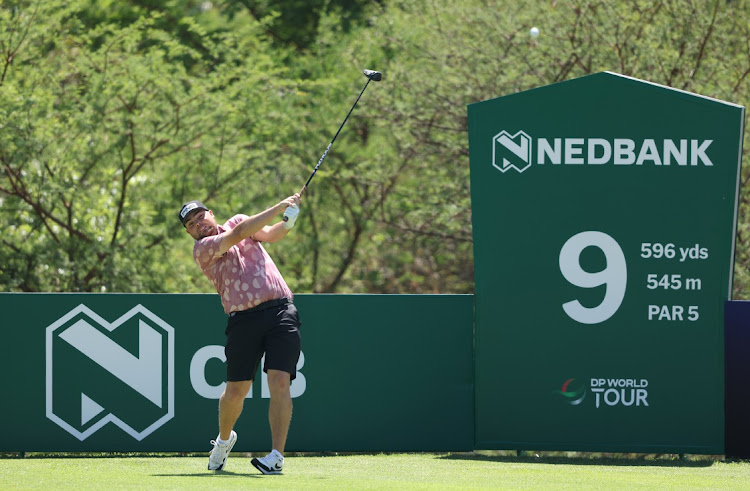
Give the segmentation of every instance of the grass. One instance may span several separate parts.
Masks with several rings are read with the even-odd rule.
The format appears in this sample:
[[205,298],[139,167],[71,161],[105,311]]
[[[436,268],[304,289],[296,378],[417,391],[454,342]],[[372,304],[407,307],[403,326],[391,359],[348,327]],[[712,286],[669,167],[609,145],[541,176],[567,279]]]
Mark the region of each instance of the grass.
[[285,474],[280,476],[263,476],[256,471],[247,455],[231,455],[225,472],[206,471],[207,457],[145,456],[68,456],[62,457],[36,456],[0,459],[0,489],[207,489],[211,487],[222,489],[386,490],[507,489],[559,489],[698,490],[703,489],[750,490],[750,462],[724,462],[711,459],[681,460],[676,457],[653,459],[636,458],[520,457],[475,452],[470,454],[400,454],[317,456],[289,456],[285,464]]

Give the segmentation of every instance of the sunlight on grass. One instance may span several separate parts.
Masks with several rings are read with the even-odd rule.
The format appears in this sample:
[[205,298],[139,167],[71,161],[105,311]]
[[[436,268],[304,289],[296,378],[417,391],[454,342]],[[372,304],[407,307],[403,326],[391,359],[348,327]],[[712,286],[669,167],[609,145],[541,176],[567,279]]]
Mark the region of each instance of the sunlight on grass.
[[246,456],[234,455],[229,459],[226,472],[206,471],[207,457],[164,457],[46,458],[0,459],[0,489],[204,489],[212,486],[227,489],[316,489],[325,490],[382,489],[414,490],[435,489],[711,489],[750,490],[750,463],[728,463],[711,460],[695,461],[663,460],[508,457],[496,457],[477,454],[383,454],[320,457],[292,456],[287,459],[284,476],[262,476],[251,464]]

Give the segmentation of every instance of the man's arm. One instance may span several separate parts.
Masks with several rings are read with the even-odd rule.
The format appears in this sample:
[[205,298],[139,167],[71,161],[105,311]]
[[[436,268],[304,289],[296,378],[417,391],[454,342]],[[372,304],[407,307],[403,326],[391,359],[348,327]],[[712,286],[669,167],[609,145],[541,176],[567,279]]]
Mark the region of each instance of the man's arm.
[[287,235],[290,229],[288,229],[283,226],[284,222],[280,222],[270,226],[265,226],[253,235],[252,236],[253,240],[269,243],[277,242]]
[[[259,233],[263,236],[262,230],[265,228],[274,229],[277,225],[286,232],[283,226],[283,222],[267,228],[267,224],[278,214],[282,212],[289,206],[299,203],[299,195],[295,194],[262,212],[244,219],[231,230],[224,234],[219,247],[219,255],[223,254],[239,242],[254,235],[255,233],[257,240],[264,240],[257,236]],[[275,240],[282,238],[285,234],[274,233],[270,235],[272,239],[277,235],[280,235]],[[274,240],[265,240],[269,243]]]

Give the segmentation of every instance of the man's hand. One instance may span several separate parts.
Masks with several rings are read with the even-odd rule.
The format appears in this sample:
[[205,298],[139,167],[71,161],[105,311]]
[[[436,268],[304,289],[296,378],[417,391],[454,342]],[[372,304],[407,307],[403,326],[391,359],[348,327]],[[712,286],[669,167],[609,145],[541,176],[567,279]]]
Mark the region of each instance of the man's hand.
[[296,205],[291,205],[284,211],[283,218],[284,220],[283,225],[285,229],[290,229],[294,227],[297,217],[299,213],[299,207]]
[[295,195],[291,196],[282,202],[287,204],[287,207],[284,212],[283,217],[284,222],[283,224],[284,228],[288,230],[294,227],[297,217],[299,214],[299,204],[301,200],[300,194],[296,193]]

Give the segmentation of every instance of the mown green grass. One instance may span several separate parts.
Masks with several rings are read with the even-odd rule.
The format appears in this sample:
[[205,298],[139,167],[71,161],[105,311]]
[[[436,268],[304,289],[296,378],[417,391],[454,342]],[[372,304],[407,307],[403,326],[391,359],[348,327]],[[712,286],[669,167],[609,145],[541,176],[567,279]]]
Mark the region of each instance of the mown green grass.
[[104,457],[22,458],[0,459],[0,489],[210,489],[358,490],[531,489],[617,489],[694,490],[707,489],[750,490],[750,462],[731,463],[713,460],[666,460],[583,458],[548,458],[491,456],[477,454],[397,454],[333,456],[293,456],[286,459],[284,476],[263,476],[256,471],[247,456],[232,455],[224,472],[206,471],[207,457]]

